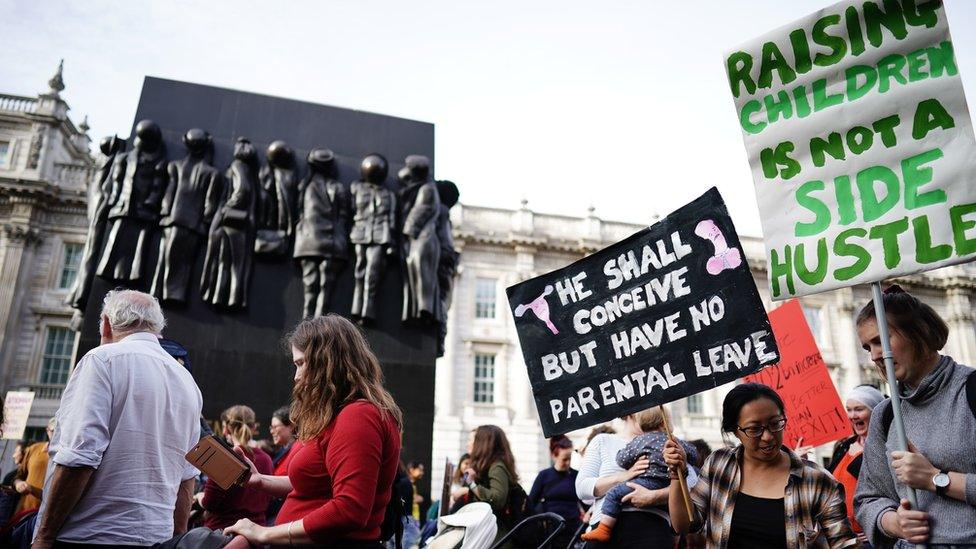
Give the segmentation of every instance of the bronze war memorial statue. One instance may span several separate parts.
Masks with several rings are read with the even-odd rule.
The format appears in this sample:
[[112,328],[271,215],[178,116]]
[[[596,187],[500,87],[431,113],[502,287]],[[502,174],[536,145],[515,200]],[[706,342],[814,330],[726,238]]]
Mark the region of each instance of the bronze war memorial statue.
[[66,299],[78,311],[72,324],[80,333],[76,359],[100,343],[97,330],[102,300],[109,290],[122,286],[152,293],[160,300],[168,322],[163,335],[188,349],[194,376],[203,394],[205,417],[216,420],[221,410],[245,401],[264,419],[290,399],[295,368],[281,346],[282,336],[303,318],[334,313],[356,320],[381,364],[386,384],[405,414],[403,459],[431,461],[436,357],[443,355],[448,312],[459,260],[451,225],[451,209],[460,198],[456,184],[435,178],[434,125],[425,122],[147,76],[130,131],[102,140],[96,169],[91,177],[88,233],[76,284]]

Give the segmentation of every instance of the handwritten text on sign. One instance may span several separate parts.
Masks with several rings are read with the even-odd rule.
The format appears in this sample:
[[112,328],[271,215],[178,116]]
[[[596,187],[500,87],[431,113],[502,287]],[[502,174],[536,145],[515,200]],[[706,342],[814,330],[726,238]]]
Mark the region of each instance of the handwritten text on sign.
[[779,360],[768,320],[734,228],[718,191],[713,189],[654,225],[568,266],[508,288],[508,295],[545,436],[568,432],[663,403],[673,401],[731,381]]
[[784,401],[788,421],[783,443],[795,448],[800,437],[804,446],[816,446],[832,442],[851,435],[852,430],[843,405],[807,323],[800,303],[793,299],[768,314],[782,358],[779,364],[749,376],[745,379],[771,386]]
[[3,439],[19,440],[23,438],[35,394],[29,391],[8,391],[5,397],[3,407],[3,423],[1,427]]
[[753,175],[768,256],[769,280],[773,299],[783,299],[932,269],[976,258],[976,145],[943,5],[940,1],[845,0],[739,46],[726,55],[726,69]]

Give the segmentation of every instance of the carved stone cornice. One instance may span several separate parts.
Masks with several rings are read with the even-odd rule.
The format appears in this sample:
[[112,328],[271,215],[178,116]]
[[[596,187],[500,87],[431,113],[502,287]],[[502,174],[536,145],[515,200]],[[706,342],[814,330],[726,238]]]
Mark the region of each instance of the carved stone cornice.
[[39,243],[41,239],[40,233],[37,229],[17,224],[8,224],[3,225],[2,229],[4,235],[8,241],[18,242],[24,245],[33,245]]
[[84,192],[65,189],[46,181],[32,180],[17,178],[0,177],[0,201],[11,203],[26,203],[39,206],[48,209],[57,207],[62,208],[78,208],[87,211],[87,197]]

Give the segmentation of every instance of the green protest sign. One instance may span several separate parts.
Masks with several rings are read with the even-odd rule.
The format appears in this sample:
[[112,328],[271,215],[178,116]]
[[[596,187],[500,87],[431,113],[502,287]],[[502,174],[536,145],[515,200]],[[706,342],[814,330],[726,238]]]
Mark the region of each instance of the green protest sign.
[[726,70],[753,175],[763,225],[772,298],[778,300],[937,268],[976,259],[976,144],[942,2],[906,0],[843,1],[739,46],[725,56]]

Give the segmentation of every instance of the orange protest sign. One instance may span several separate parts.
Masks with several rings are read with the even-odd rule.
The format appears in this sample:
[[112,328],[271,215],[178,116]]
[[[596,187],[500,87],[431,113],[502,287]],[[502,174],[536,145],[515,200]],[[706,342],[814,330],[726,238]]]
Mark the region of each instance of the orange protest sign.
[[783,443],[794,449],[801,436],[803,445],[816,446],[838,440],[852,435],[852,429],[844,407],[807,323],[800,303],[796,300],[791,300],[768,314],[781,356],[780,363],[745,377],[744,381],[758,382],[772,387],[784,401],[788,420]]

